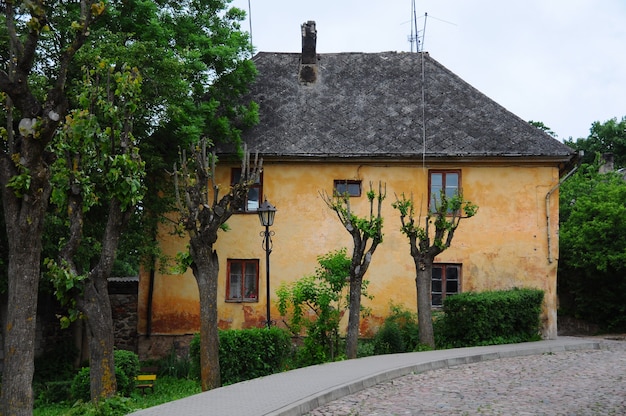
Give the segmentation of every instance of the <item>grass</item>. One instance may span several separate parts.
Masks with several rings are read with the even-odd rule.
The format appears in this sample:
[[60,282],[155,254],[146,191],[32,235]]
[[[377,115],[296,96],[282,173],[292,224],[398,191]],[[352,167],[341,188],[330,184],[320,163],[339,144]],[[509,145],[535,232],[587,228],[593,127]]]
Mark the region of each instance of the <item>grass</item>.
[[105,416],[123,415],[138,410],[154,406],[186,397],[201,392],[199,381],[184,379],[180,379],[167,376],[157,378],[155,385],[154,392],[148,390],[144,396],[139,389],[128,398],[114,398],[111,405],[96,409],[92,404],[64,402],[37,406],[34,410],[33,416],[73,416],[84,415]]

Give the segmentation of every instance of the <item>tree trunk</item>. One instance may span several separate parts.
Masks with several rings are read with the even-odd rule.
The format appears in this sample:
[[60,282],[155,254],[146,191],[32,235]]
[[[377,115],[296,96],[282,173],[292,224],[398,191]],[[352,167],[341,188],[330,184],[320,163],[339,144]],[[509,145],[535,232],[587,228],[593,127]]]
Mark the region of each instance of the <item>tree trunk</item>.
[[198,284],[200,299],[200,349],[201,383],[202,391],[210,390],[221,386],[219,359],[219,340],[217,306],[217,293],[219,265],[217,252],[210,247],[192,242],[192,257],[194,262],[192,266],[193,272]]
[[362,285],[362,277],[358,277],[350,279],[349,300],[350,303],[349,308],[349,316],[346,340],[346,355],[348,359],[353,359],[357,357],[357,350],[360,322],[360,309]]
[[110,300],[108,295],[107,278],[90,277],[86,282],[84,295],[85,303],[83,308],[87,317],[86,324],[88,330],[90,373],[90,384],[91,400],[95,402],[112,397],[116,393],[117,389],[115,374],[114,349],[114,332]]
[[419,336],[420,343],[434,348],[435,346],[433,326],[432,321],[431,302],[432,290],[431,285],[432,261],[422,259],[416,260],[416,271],[417,269],[416,283],[418,306],[418,314]]
[[10,252],[8,271],[8,296],[6,321],[3,338],[4,342],[4,355],[2,379],[2,397],[0,415],[32,416],[33,404],[32,382],[34,371],[34,360],[36,333],[36,320],[40,263],[41,244],[36,244],[42,240],[35,237],[30,232],[8,239],[13,243]]
[[[3,329],[4,355],[3,380],[0,401],[0,415],[32,416],[33,404],[32,381],[33,377],[36,334],[36,319],[42,245],[43,221],[49,196],[48,172],[46,167],[40,164],[31,164],[31,184],[21,197],[17,197],[12,189],[7,186],[8,181],[15,175],[14,164],[9,160],[3,157],[0,172],[4,212],[9,248],[8,281],[6,322]],[[35,154],[42,150],[36,146],[29,151]],[[24,142],[33,143],[31,138],[23,138]]]

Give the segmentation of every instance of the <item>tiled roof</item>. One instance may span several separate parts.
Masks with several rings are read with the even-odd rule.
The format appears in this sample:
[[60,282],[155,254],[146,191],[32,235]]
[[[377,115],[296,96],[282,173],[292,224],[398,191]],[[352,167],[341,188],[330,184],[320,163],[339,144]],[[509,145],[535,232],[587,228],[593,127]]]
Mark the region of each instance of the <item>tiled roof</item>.
[[251,151],[257,151],[265,157],[340,157],[390,158],[491,157],[553,158],[567,161],[572,157],[573,150],[510,112],[477,90],[425,53],[352,53],[318,54],[317,64],[311,67],[315,80],[305,83],[300,75],[301,53],[259,53],[253,58],[259,74],[249,97],[260,105],[260,123],[244,133],[243,139]]

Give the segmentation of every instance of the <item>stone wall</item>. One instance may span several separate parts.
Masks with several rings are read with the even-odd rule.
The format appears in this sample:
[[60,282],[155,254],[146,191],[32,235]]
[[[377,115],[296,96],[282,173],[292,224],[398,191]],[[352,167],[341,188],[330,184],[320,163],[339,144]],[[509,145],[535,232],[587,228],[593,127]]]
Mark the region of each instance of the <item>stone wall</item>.
[[138,303],[137,290],[138,278],[130,278],[115,278],[109,279],[109,291],[114,327],[114,340],[116,348],[132,351],[138,353],[137,332],[137,309]]

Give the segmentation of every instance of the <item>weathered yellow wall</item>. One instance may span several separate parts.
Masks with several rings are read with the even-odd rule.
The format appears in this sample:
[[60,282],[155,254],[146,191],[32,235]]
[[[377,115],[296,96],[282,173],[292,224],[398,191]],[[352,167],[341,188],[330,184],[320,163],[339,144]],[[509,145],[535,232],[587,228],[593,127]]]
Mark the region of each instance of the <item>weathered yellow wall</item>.
[[[350,236],[319,195],[320,191],[332,192],[333,179],[361,179],[365,193],[371,180],[376,188],[379,180],[387,185],[387,199],[383,202],[384,240],[375,253],[366,277],[370,282],[369,293],[374,296],[373,301],[364,300],[364,305],[371,308],[372,316],[364,320],[361,329],[364,335],[371,334],[388,314],[391,303],[414,310],[416,306],[415,272],[407,240],[399,231],[400,223],[398,213],[391,206],[396,194],[413,193],[416,201],[422,201],[423,212],[427,197],[428,169],[462,169],[462,185],[465,198],[480,206],[477,216],[462,221],[450,248],[437,258],[437,262],[462,263],[462,292],[527,287],[542,288],[546,293],[543,317],[543,336],[549,338],[556,338],[556,261],[549,262],[545,202],[547,193],[558,181],[558,168],[554,166],[524,165],[492,165],[466,164],[426,166],[405,164],[381,164],[377,166],[353,163],[320,164],[276,163],[265,162],[263,193],[278,209],[274,225],[273,250],[271,256],[271,282],[272,302],[276,301],[275,291],[281,283],[313,273],[317,265],[316,256],[344,247],[352,249]],[[256,214],[238,214],[228,221],[231,230],[220,234],[217,245],[220,262],[220,273],[218,293],[220,328],[261,327],[265,321],[265,253],[262,248],[261,226]],[[185,275],[155,274],[152,322],[152,334],[184,334],[199,331],[198,291],[192,274],[189,270]],[[260,258],[259,303],[225,303],[227,258]],[[140,284],[139,333],[145,333],[148,275],[143,273]],[[160,237],[165,251],[172,256],[185,248],[186,240],[170,236],[164,228]],[[552,258],[557,258],[558,192],[551,196]],[[363,216],[370,208],[364,193],[360,198],[351,198],[353,211]],[[226,187],[230,179],[229,167],[221,166],[218,179]],[[279,320],[277,309],[272,304],[272,319]]]

